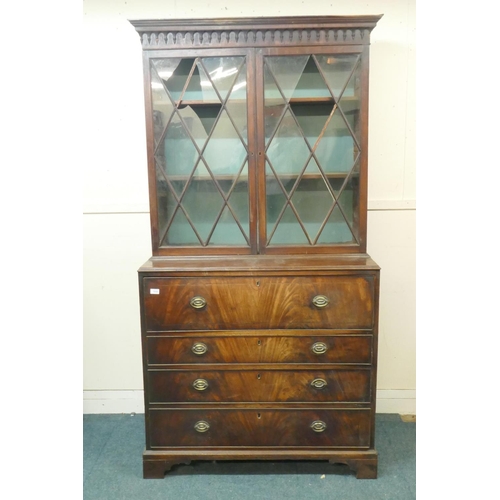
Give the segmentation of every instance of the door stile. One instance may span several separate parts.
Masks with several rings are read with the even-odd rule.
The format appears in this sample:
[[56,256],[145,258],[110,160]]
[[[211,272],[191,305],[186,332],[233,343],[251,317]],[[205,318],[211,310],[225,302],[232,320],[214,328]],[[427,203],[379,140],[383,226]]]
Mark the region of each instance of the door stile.
[[257,143],[256,158],[257,169],[258,197],[257,195],[259,209],[258,218],[258,244],[257,253],[264,254],[266,249],[267,234],[266,215],[266,198],[265,153],[264,102],[264,94],[263,49],[256,49],[255,54],[255,60],[256,68],[255,75],[256,115],[256,139]]
[[254,49],[250,49],[246,52],[247,76],[247,110],[248,150],[248,185],[250,229],[250,246],[252,255],[258,253],[259,202],[258,191],[258,174],[259,170],[258,161],[258,124],[257,126],[258,119],[257,115],[259,108],[259,104],[256,98],[256,88],[258,88],[256,81],[256,58]]
[[146,136],[147,159],[150,214],[151,232],[152,252],[154,256],[158,255],[159,239],[158,212],[157,199],[156,192],[157,192],[154,154],[155,146],[153,124],[151,81],[150,63],[151,53],[143,51],[144,96],[145,104]]

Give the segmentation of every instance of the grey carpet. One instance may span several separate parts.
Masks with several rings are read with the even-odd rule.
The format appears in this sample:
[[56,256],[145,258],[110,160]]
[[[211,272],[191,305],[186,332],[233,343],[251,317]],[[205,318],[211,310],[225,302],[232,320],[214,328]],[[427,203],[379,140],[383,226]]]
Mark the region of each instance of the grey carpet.
[[83,415],[83,500],[174,500],[272,500],[276,499],[297,500],[376,500],[380,499],[403,500],[416,499],[416,424],[403,422],[398,415],[376,414],[376,448],[379,454],[378,480],[357,480],[353,472],[344,465],[330,465],[326,462],[194,462],[190,465],[178,465],[162,479],[142,479],[142,454],[144,447],[144,415]]

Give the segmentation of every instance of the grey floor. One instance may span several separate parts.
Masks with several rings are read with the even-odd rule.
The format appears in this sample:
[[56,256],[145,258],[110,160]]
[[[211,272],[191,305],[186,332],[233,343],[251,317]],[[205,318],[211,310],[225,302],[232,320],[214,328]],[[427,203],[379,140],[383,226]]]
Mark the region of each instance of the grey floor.
[[380,499],[403,500],[416,498],[416,424],[403,422],[398,415],[378,414],[376,422],[376,448],[379,454],[378,480],[358,480],[345,465],[330,465],[326,462],[195,462],[188,466],[182,465],[176,467],[162,479],[142,479],[142,454],[144,447],[144,415],[117,415],[83,415],[83,500],[154,500],[158,499],[195,500],[237,500],[241,499],[262,500],[284,499],[289,500],[362,500],[376,500]]

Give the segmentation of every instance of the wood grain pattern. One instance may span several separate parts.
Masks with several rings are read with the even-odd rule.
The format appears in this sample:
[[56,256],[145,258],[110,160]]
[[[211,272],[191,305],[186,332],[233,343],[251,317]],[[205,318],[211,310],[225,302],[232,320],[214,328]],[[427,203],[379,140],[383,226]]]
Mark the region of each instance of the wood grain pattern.
[[[207,329],[256,328],[261,329],[284,328],[373,328],[373,293],[374,285],[372,276],[296,277],[270,278],[264,276],[252,278],[200,278],[196,279],[168,278],[144,278],[144,304],[146,316],[146,327],[148,331],[159,331],[167,329]],[[318,310],[311,301],[318,295],[326,295],[330,301],[327,307]],[[200,296],[207,300],[207,305],[202,309],[194,309],[190,305],[191,298]],[[151,290],[159,292],[154,294]]]
[[[370,410],[192,410],[161,410],[151,411],[149,425],[152,448],[185,446],[204,447],[270,446],[283,447],[290,446],[368,448],[370,433]],[[319,419],[327,425],[324,432],[314,432],[311,428],[311,423]],[[210,426],[209,430],[201,433],[194,430],[194,426],[199,421],[207,421]]]
[[[212,363],[365,363],[371,363],[372,335],[348,335],[328,336],[322,335],[298,336],[292,336],[286,331],[279,331],[277,336],[269,336],[269,331],[262,331],[261,335],[236,336],[234,331],[230,331],[222,336],[172,337],[148,337],[147,344],[148,365],[195,363],[199,364]],[[324,354],[315,354],[311,349],[314,343],[323,342],[328,347]],[[202,354],[195,354],[192,347],[201,343],[205,344],[207,351]]]
[[[149,398],[151,403],[200,402],[349,402],[370,402],[370,370],[249,370],[241,369],[237,370],[164,371],[150,370],[149,375]],[[203,380],[207,387],[202,390],[195,389],[192,384],[197,380]],[[317,379],[321,379],[327,384],[321,388],[312,387],[311,383]]]

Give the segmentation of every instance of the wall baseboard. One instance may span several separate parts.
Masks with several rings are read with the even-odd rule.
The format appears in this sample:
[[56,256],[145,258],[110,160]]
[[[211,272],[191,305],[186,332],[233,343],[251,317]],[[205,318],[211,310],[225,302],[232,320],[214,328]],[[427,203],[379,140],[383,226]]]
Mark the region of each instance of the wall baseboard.
[[[104,391],[83,391],[83,414],[110,414],[133,413],[144,413],[144,394],[142,390],[124,390]],[[416,414],[416,390],[377,390],[377,413],[392,413],[410,415]]]
[[140,390],[104,390],[100,391],[83,391],[83,414],[102,414],[137,413],[144,413],[144,391]]
[[416,415],[416,390],[377,390],[376,413],[395,413],[407,415]]

